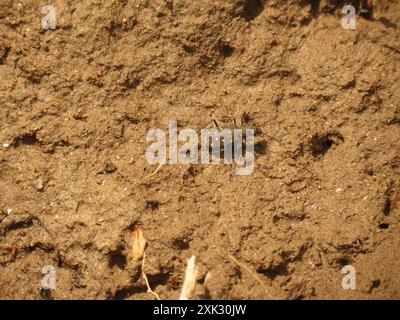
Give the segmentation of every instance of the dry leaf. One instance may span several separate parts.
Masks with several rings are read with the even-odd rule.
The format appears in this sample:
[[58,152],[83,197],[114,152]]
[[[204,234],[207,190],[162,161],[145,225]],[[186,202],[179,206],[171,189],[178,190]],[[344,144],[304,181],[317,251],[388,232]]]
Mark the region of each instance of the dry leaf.
[[142,259],[144,254],[147,243],[146,239],[144,238],[143,233],[140,228],[136,228],[133,232],[133,238],[132,253],[132,257],[134,261],[138,261]]

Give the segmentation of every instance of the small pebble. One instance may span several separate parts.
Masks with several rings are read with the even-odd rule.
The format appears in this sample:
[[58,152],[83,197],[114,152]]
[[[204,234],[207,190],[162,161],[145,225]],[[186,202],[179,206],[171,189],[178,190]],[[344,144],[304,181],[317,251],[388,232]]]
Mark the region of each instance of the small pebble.
[[8,148],[10,145],[11,144],[5,143],[3,144],[3,148]]
[[116,166],[112,163],[110,162],[106,164],[105,168],[105,172],[110,173],[112,173],[117,170]]
[[342,189],[341,188],[337,188],[335,191],[338,193],[342,191]]
[[41,191],[42,189],[43,191],[44,185],[43,180],[44,179],[40,178],[37,180],[37,184],[36,186],[37,190]]

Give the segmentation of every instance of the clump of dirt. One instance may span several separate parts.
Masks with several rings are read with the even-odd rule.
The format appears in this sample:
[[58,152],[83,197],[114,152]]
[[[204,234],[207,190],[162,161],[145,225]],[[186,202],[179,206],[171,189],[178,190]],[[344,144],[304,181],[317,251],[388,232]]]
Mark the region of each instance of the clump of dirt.
[[[57,9],[57,29],[48,31],[41,28],[41,2],[0,0],[0,297],[4,299],[153,299],[140,273],[140,266],[130,258],[133,229],[141,227],[148,243],[146,251],[146,274],[152,289],[163,299],[178,298],[187,259],[195,254],[200,272],[194,298],[231,299],[261,299],[268,298],[299,299],[400,299],[399,219],[400,215],[400,122],[399,118],[400,84],[400,3],[395,0],[367,1],[352,1],[357,11],[355,31],[341,28],[343,1],[313,0],[241,0],[237,1],[117,0],[52,1]],[[168,129],[169,120],[177,120],[179,128],[199,129],[212,127],[211,114],[225,127],[232,127],[232,118],[241,119],[241,124],[256,131],[255,166],[252,176],[236,176],[234,165],[164,165],[153,175],[156,168],[146,161],[146,133],[151,128]],[[352,264],[357,273],[355,290],[343,290],[341,267]],[[56,272],[56,288],[50,290],[42,289],[42,267],[52,265]]]

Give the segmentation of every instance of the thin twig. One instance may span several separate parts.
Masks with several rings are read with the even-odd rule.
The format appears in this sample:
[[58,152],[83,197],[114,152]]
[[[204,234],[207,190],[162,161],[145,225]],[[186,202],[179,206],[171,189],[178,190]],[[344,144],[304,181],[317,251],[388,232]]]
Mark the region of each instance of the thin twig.
[[146,176],[145,175],[145,179],[149,178],[149,177],[153,176],[159,171],[161,167],[164,163],[165,162],[160,163],[159,165],[154,172]]
[[149,293],[150,293],[155,296],[156,299],[159,300],[160,300],[159,295],[151,289],[148,279],[144,271],[145,258],[145,254],[144,252],[143,257],[141,268],[142,275],[146,283],[147,288]]
[[247,271],[257,282],[261,284],[268,296],[268,299],[273,299],[273,296],[268,289],[265,284],[254,271],[244,264],[238,261],[234,256],[230,255],[228,256],[240,267]]

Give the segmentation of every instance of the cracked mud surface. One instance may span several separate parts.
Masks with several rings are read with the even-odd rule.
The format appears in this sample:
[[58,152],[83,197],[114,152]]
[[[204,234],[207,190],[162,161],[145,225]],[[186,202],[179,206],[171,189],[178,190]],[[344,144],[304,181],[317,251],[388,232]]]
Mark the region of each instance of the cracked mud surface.
[[[194,298],[229,299],[400,299],[400,105],[400,2],[393,0],[374,1],[373,19],[357,15],[357,30],[343,30],[340,25],[342,1],[261,0],[193,1],[157,0],[53,1],[57,8],[57,30],[41,30],[41,1],[0,1],[0,299],[152,299],[140,274],[140,267],[130,260],[133,228],[140,226],[148,242],[145,269],[152,288],[163,299],[178,299],[187,259],[194,253],[199,263],[199,278]],[[232,165],[164,165],[152,178],[144,179],[157,168],[148,164],[145,157],[147,129],[153,128],[168,129],[169,120],[177,120],[180,128],[207,128],[211,111],[224,127],[232,127],[231,114],[256,130],[255,167],[252,176],[236,176]],[[357,269],[357,290],[342,290],[340,269],[349,263]],[[56,268],[57,288],[48,292],[41,290],[42,269],[47,264]],[[203,281],[208,271],[212,274],[206,289]]]

